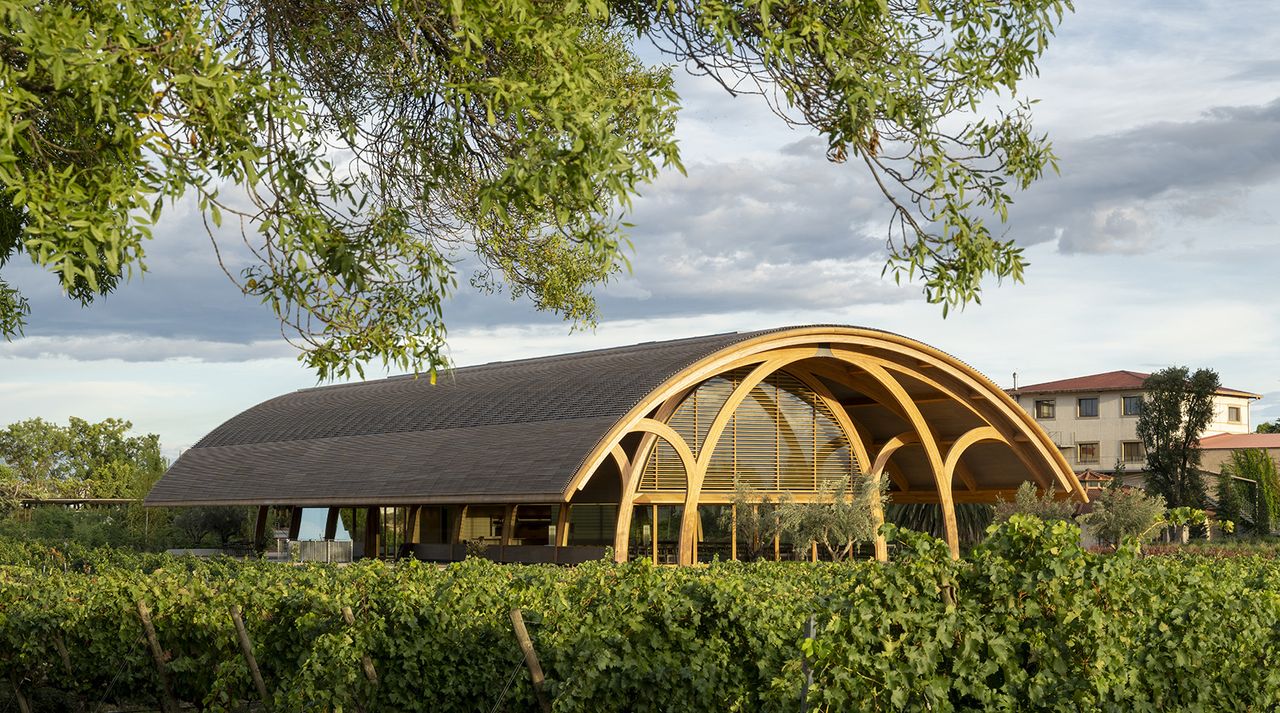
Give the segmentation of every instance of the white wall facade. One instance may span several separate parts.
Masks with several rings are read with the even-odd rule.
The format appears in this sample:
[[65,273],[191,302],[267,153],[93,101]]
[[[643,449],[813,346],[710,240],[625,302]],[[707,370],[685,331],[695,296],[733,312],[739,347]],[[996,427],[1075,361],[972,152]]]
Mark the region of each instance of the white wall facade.
[[[1126,398],[1142,398],[1142,390],[1127,391],[1024,393],[1015,397],[1021,407],[1032,415],[1058,446],[1077,473],[1089,469],[1110,471],[1120,462],[1128,472],[1142,471],[1146,465],[1137,433],[1138,413],[1125,413]],[[1249,397],[1215,395],[1215,416],[1203,435],[1250,432]],[[1052,417],[1037,412],[1037,402],[1053,402]],[[1096,403],[1096,416],[1088,414],[1093,410],[1091,401]]]

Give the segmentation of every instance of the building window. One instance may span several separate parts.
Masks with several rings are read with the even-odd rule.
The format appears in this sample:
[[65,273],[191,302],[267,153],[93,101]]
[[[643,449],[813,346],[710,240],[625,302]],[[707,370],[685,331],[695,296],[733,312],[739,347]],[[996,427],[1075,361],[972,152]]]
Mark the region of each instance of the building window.
[[1237,423],[1241,422],[1241,411],[1240,407],[1231,406],[1227,408],[1228,417],[1228,421],[1232,423]]
[[1141,416],[1143,400],[1141,396],[1123,396],[1123,416]]
[[1096,441],[1091,443],[1077,443],[1077,463],[1099,463],[1099,445]]
[[1055,400],[1050,399],[1048,400],[1035,400],[1035,418],[1045,420],[1051,420],[1055,418]]
[[1077,416],[1080,418],[1091,418],[1098,417],[1098,405],[1099,399],[1096,397],[1078,398],[1078,409]]
[[1122,443],[1121,453],[1123,462],[1128,463],[1136,463],[1144,460],[1145,455],[1142,443],[1138,441],[1126,441]]

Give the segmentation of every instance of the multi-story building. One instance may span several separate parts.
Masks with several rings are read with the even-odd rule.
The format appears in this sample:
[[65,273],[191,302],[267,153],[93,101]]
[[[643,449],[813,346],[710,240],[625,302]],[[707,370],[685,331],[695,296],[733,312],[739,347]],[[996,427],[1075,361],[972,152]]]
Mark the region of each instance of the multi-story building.
[[[1119,464],[1130,478],[1145,470],[1145,453],[1136,429],[1144,398],[1143,383],[1149,374],[1122,370],[1017,387],[1008,391],[1022,407],[1031,414],[1057,445],[1077,473],[1088,470],[1111,474]],[[1208,437],[1223,434],[1248,434],[1250,430],[1250,404],[1261,395],[1236,389],[1220,388],[1215,395],[1215,414],[1203,436]]]

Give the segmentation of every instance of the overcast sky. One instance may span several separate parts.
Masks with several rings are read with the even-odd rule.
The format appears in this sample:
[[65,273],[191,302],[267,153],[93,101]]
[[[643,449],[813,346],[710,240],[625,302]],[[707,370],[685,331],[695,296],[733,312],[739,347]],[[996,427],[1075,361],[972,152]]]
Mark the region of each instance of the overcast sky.
[[[1062,171],[1015,198],[1009,235],[1026,247],[1031,264],[1024,285],[987,286],[982,304],[943,319],[939,308],[924,303],[917,286],[898,287],[880,277],[887,210],[856,165],[829,165],[816,137],[786,128],[753,98],[732,99],[707,81],[681,76],[682,113],[679,133],[688,176],[667,173],[645,189],[632,215],[635,271],[598,291],[605,318],[593,332],[570,333],[567,325],[502,296],[459,295],[447,308],[452,358],[459,365],[702,334],[812,323],[844,323],[893,330],[953,353],[1007,387],[1016,371],[1022,384],[1119,369],[1148,371],[1175,364],[1215,368],[1226,386],[1267,394],[1253,409],[1253,422],[1280,418],[1280,319],[1275,308],[1280,272],[1280,52],[1280,4],[1272,2],[1084,2],[1065,21],[1024,94],[1038,99],[1036,125],[1054,140]],[[241,296],[217,268],[197,216],[176,209],[166,216],[149,250],[149,272],[86,310],[60,297],[55,278],[25,265],[6,265],[4,274],[31,298],[33,314],[25,337],[0,346],[0,424],[30,417],[127,418],[142,432],[157,432],[171,457],[241,410],[285,391],[314,385],[316,378],[298,364],[267,309]]]

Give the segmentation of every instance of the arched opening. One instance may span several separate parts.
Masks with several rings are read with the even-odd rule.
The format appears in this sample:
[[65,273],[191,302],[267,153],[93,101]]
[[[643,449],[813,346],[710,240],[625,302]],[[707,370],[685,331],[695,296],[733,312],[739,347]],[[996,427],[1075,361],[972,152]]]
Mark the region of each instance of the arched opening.
[[[940,514],[943,534],[958,557],[957,505],[994,502],[1025,480],[1055,484],[1065,497],[1081,495],[1051,444],[997,389],[962,364],[898,344],[864,344],[863,337],[848,342],[786,343],[722,362],[725,366],[668,390],[667,400],[647,405],[643,421],[666,426],[671,438],[655,438],[633,453],[632,478],[624,477],[623,500],[638,509],[631,524],[647,529],[648,536],[626,534],[627,540],[654,552],[653,532],[669,539],[677,515],[682,521],[676,562],[689,563],[738,554],[732,502],[742,488],[775,498],[816,499],[827,484],[860,475],[889,481],[890,502],[932,505]],[[885,558],[883,541],[876,543],[876,556]],[[620,521],[615,548],[627,527]],[[784,543],[775,543],[775,553],[786,549]]]

